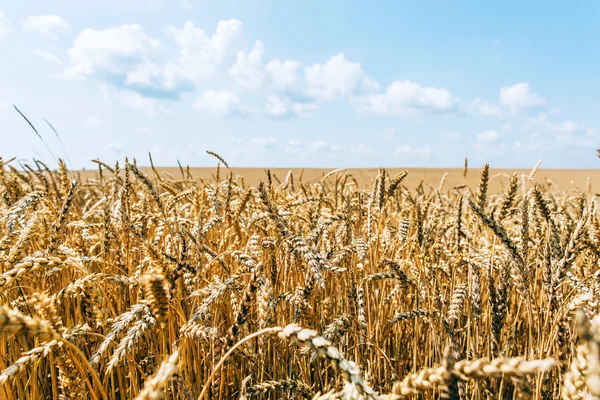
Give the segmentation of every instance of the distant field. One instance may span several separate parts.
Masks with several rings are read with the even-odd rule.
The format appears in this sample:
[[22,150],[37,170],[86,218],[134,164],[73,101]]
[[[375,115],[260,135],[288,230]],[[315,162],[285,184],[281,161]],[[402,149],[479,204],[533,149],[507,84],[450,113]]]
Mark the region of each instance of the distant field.
[[[466,178],[462,177],[465,170],[456,168],[452,169],[432,168],[388,168],[388,172],[392,177],[406,169],[409,171],[408,176],[402,183],[410,189],[417,187],[422,180],[426,184],[437,187],[443,176],[447,173],[444,186],[447,190],[460,185],[465,185],[475,190],[479,181],[480,169],[469,167]],[[576,189],[587,190],[588,178],[593,190],[600,193],[600,169],[538,169],[534,177],[539,183],[549,179],[555,186],[555,190]],[[494,192],[503,189],[507,184],[506,175],[511,175],[516,171],[520,177],[523,173],[528,176],[532,169],[490,169],[490,190]],[[370,187],[378,173],[378,168],[366,168],[362,169],[347,169],[346,172],[354,176],[361,188]],[[250,185],[255,185],[261,180],[266,180],[265,168],[235,168],[231,170],[236,174],[244,178],[246,183]],[[307,182],[315,182],[334,169],[306,168],[302,175],[302,181]],[[291,169],[295,181],[297,182],[302,170],[298,168],[270,168],[271,172],[275,178],[283,182]],[[214,177],[217,168],[194,167],[189,170],[195,178],[209,179]],[[178,179],[182,176],[178,167],[156,167],[160,173]],[[97,171],[82,171],[82,178],[92,178],[97,175]],[[228,169],[221,167],[222,174],[226,174]],[[142,168],[146,173],[151,172],[150,168]]]

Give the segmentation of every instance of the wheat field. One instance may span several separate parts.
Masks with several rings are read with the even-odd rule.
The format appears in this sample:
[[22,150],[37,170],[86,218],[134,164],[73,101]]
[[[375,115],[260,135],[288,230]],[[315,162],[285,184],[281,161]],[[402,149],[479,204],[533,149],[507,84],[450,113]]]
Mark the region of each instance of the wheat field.
[[139,167],[135,161],[111,166],[96,160],[97,172],[69,172],[63,161],[55,172],[40,162],[20,168],[0,161],[0,268],[0,397],[8,399],[268,399],[291,398],[324,399],[600,399],[600,226],[597,196],[591,180],[562,186],[538,177],[540,171],[491,173],[487,166],[476,172],[465,169],[456,182],[420,180],[408,186],[412,171],[378,170],[372,180],[358,179],[352,171],[336,170],[307,180],[299,170],[275,174],[266,169],[260,178],[246,181],[219,158],[219,167],[200,178],[184,167],[167,173]]

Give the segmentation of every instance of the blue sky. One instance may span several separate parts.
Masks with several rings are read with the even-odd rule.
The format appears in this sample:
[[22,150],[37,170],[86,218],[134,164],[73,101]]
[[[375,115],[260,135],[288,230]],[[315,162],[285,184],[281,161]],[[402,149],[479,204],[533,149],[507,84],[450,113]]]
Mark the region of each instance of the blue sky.
[[600,64],[600,2],[531,1],[527,2],[435,1],[306,1],[108,0],[102,1],[0,1],[0,127],[3,157],[38,158],[53,164],[51,155],[12,107],[13,103],[28,116],[57,156],[65,154],[44,119],[49,120],[60,134],[73,168],[90,167],[93,157],[109,162],[129,156],[146,163],[148,150],[158,165],[215,165],[205,150],[216,151],[232,165],[268,167],[460,167],[467,156],[472,166],[489,162],[494,167],[532,167],[541,158],[546,168],[597,168],[596,147],[600,146],[600,76],[597,69]]

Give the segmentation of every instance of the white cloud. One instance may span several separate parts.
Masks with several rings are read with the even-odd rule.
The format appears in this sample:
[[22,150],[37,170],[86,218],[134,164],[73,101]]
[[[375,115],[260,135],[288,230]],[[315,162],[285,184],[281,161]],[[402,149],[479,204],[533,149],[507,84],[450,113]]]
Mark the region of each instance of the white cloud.
[[12,31],[12,25],[10,21],[1,8],[0,11],[0,38],[6,34]]
[[138,66],[149,62],[154,52],[160,48],[160,41],[147,37],[140,25],[134,24],[99,30],[87,28],[74,40],[73,47],[68,50],[71,65],[64,71],[64,75],[69,78],[82,79],[96,74],[106,79],[111,79],[125,80],[128,72],[134,70]]
[[318,106],[316,104],[310,103],[303,103],[295,102],[292,107],[294,114],[301,117],[308,116],[317,110]]
[[117,92],[113,95],[122,106],[138,110],[144,111],[146,114],[151,115],[159,114],[168,112],[166,108],[159,104],[157,100],[150,98],[144,97],[137,93],[133,92]]
[[480,161],[489,161],[489,157],[502,157],[504,154],[507,147],[506,139],[504,140],[500,140],[500,133],[496,130],[485,130],[476,135],[476,139],[474,147],[478,151],[474,155],[474,159]]
[[364,97],[358,100],[359,108],[363,111],[368,113],[386,115],[408,115],[420,112],[447,113],[455,110],[458,101],[447,88],[424,87],[416,83],[409,81],[395,81],[387,88],[386,93]]
[[269,95],[267,99],[264,116],[268,118],[279,119],[294,117],[304,117],[309,115],[319,107],[315,104],[311,103],[304,103],[294,102],[286,98],[275,95]]
[[405,154],[412,155],[417,155],[428,156],[432,154],[432,150],[431,147],[427,146],[419,147],[415,148],[405,144],[400,146],[396,147],[395,152],[396,155],[407,155]]
[[561,123],[556,124],[551,122],[544,118],[540,117],[539,121],[545,126],[547,130],[559,133],[563,133],[567,134],[571,133],[575,133],[583,129],[578,123],[572,120],[568,120]]
[[[549,119],[549,116],[558,112],[557,110],[551,110],[547,112],[541,113],[535,117],[529,118],[522,128],[523,131],[535,132],[531,137],[536,137],[538,141],[548,144],[553,143],[563,148],[570,147],[576,147],[586,149],[586,151],[596,149],[598,144],[598,132],[594,129],[582,125],[572,120],[567,120],[560,122],[554,122]],[[554,135],[554,142],[548,139],[553,135]]]
[[165,107],[160,104],[158,100],[152,98],[148,98],[134,92],[123,90],[112,90],[105,84],[103,84],[101,89],[104,96],[108,101],[111,106],[116,105],[142,111],[148,115],[155,115],[169,112]]
[[598,132],[593,129],[588,129],[578,134],[566,133],[557,135],[556,139],[556,143],[561,146],[568,146],[585,148],[593,151],[598,148]]
[[552,127],[553,130],[560,133],[570,134],[579,132],[586,129],[581,127],[578,123],[572,120],[568,120],[558,124],[553,124],[550,122],[548,122]]
[[529,83],[525,82],[521,82],[510,86],[500,88],[500,103],[514,113],[546,104],[546,100],[535,93],[531,92],[529,88]]
[[240,37],[243,30],[243,23],[238,20],[232,19],[219,21],[215,33],[210,37],[201,28],[195,27],[192,22],[186,22],[181,30],[172,26],[167,29],[167,33],[174,39],[179,49],[179,54],[176,60],[168,63],[165,68],[166,82],[167,87],[187,87],[195,85],[200,81],[215,74],[218,67],[232,51],[235,43]]
[[278,90],[290,90],[296,86],[299,82],[298,71],[301,65],[300,62],[288,60],[282,61],[278,59],[273,59],[266,65],[266,69],[269,75],[272,86]]
[[201,97],[197,99],[193,106],[197,110],[205,112],[209,114],[225,117],[236,115],[241,113],[240,103],[240,99],[234,92],[225,90],[220,91],[208,90],[203,93]]
[[30,16],[25,19],[23,23],[23,28],[25,32],[34,32],[46,37],[56,39],[60,34],[68,32],[70,28],[67,22],[63,18],[58,15],[38,15],[36,16]]
[[502,124],[501,129],[502,132],[509,132],[513,130],[513,126],[512,124],[507,122],[507,123]]
[[248,53],[242,51],[238,52],[237,57],[235,62],[229,70],[229,75],[240,85],[246,88],[255,90],[262,86],[265,76],[265,68],[262,62],[262,58],[264,54],[264,44],[260,41],[256,41],[252,50]]
[[265,110],[265,115],[268,117],[277,118],[281,118],[285,117],[289,115],[289,108],[285,101],[281,97],[277,96],[270,96],[267,98],[267,102]]
[[528,118],[526,122],[523,124],[522,129],[526,131],[541,131],[545,132],[570,135],[571,134],[577,134],[588,133],[590,129],[572,120],[566,120],[562,122],[554,122],[549,119],[550,115],[558,113],[558,110],[550,110],[549,112],[545,112],[533,117]]
[[162,46],[159,41],[146,35],[141,26],[134,24],[98,30],[86,28],[75,40],[72,47],[68,50],[70,65],[62,74],[68,78],[83,79],[93,76],[119,87],[127,88],[149,98],[178,98],[181,92],[193,90],[200,81],[216,75],[218,66],[225,61],[232,52],[233,44],[240,35],[243,24],[236,20],[223,20],[218,23],[216,31],[211,37],[191,22],[186,22],[181,29],[171,26],[166,29],[167,34],[175,43],[179,51],[175,57],[169,61],[160,62]]
[[[172,39],[178,50],[170,59],[164,59],[168,55],[167,46],[146,34],[140,25],[132,24],[102,29],[86,29],[79,34],[68,51],[68,63],[63,72],[64,77],[82,79],[94,77],[117,89],[108,97],[126,106],[141,109],[150,114],[166,111],[157,100],[179,98],[182,92],[195,90],[202,84],[204,91],[193,105],[196,109],[216,115],[227,116],[242,115],[261,115],[266,118],[279,119],[309,115],[317,109],[319,101],[328,101],[346,97],[360,105],[367,112],[393,115],[420,111],[447,112],[454,110],[458,102],[447,89],[421,86],[410,81],[397,81],[392,83],[384,94],[375,94],[380,86],[368,76],[359,63],[347,60],[343,54],[334,55],[322,64],[315,64],[304,68],[304,76],[300,75],[301,64],[297,61],[274,59],[264,62],[264,44],[257,40],[250,51],[236,51],[243,32],[243,23],[235,19],[219,21],[215,33],[210,35],[189,21],[181,27],[166,27],[166,35]],[[260,90],[266,104],[262,110],[243,107],[237,93],[242,88]],[[48,52],[36,51],[37,55],[57,64],[62,60]],[[222,80],[226,73],[232,78],[233,86]],[[213,87],[206,85],[218,81]]]
[[63,65],[62,61],[55,53],[47,51],[40,49],[35,49],[34,48],[33,53],[39,57],[53,64],[58,65]]
[[498,131],[494,130],[487,130],[478,134],[476,138],[478,144],[493,142],[497,141],[499,137],[499,135]]
[[144,63],[133,66],[131,70],[127,71],[125,75],[125,85],[142,87],[161,86],[162,70],[158,65],[151,63]]
[[305,73],[306,91],[308,95],[320,100],[330,100],[349,95],[369,93],[378,89],[378,85],[375,81],[371,80],[363,70],[360,64],[348,61],[342,53],[331,57],[325,64],[315,64],[304,69]]
[[495,117],[499,118],[503,116],[503,110],[498,106],[481,99],[482,98],[476,97],[471,103],[469,107],[472,110],[484,116],[489,117]]

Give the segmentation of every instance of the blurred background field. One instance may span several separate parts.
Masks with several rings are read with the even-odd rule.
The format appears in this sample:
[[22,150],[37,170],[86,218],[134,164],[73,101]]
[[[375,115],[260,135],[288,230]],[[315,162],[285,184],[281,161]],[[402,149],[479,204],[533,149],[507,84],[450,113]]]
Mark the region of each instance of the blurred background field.
[[[465,179],[463,168],[388,168],[389,176],[395,176],[406,169],[409,173],[403,183],[408,189],[415,189],[421,182],[437,188],[445,174],[444,187],[450,189],[466,185],[474,191],[477,187],[480,178],[481,168],[468,168]],[[535,179],[540,182],[550,181],[557,191],[578,189],[584,192],[588,191],[590,183],[593,191],[600,193],[600,169],[538,169],[534,175]],[[269,168],[275,180],[284,181],[290,170],[295,180],[299,179],[302,172],[302,182],[315,183],[333,169],[309,168]],[[530,176],[532,169],[498,169],[490,168],[490,191],[497,192],[504,189],[508,181],[499,178],[512,175],[515,171],[520,176]],[[355,177],[361,189],[371,188],[374,180],[378,173],[378,168],[349,168],[344,171]],[[266,169],[258,168],[238,168],[234,167],[230,170],[235,174],[243,177],[248,185],[254,186],[261,180],[266,180]],[[190,167],[190,174],[197,179],[210,179],[215,177],[216,167]],[[177,167],[155,167],[165,178],[181,179],[181,170]],[[81,171],[81,178],[86,179],[95,178],[98,174],[97,170]],[[149,175],[153,174],[150,167],[139,168]],[[221,167],[222,173],[227,174],[227,168]]]

